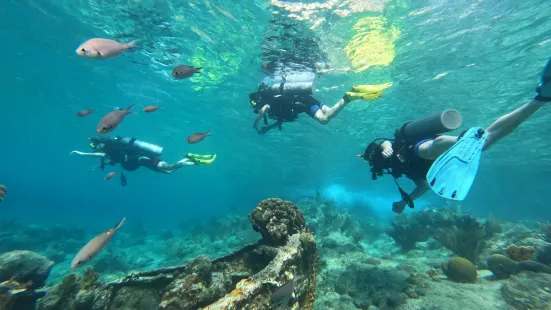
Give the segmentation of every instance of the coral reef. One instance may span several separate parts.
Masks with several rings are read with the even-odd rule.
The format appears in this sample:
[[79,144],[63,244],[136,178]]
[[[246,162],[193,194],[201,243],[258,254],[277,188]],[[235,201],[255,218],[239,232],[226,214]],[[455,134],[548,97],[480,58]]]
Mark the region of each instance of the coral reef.
[[475,264],[478,262],[478,256],[482,251],[485,244],[485,239],[486,233],[483,226],[473,217],[469,216],[465,216],[454,222],[455,226],[448,228],[443,228],[435,235],[435,239],[439,241],[444,246],[458,256],[463,257]]
[[[312,309],[313,305],[318,259],[317,246],[313,235],[305,229],[304,220],[297,219],[299,209],[286,210],[295,213],[284,216],[278,212],[279,223],[283,223],[282,219],[287,219],[290,226],[283,244],[278,246],[267,245],[263,242],[248,245],[229,255],[211,261],[207,256],[200,256],[185,265],[129,274],[125,277],[105,282],[96,282],[98,277],[91,267],[86,270],[82,278],[74,274],[68,275],[60,284],[46,288],[46,296],[38,301],[37,309],[42,310],[131,309],[194,309],[204,308],[212,310],[217,309],[262,309],[268,306],[271,294],[280,286],[286,283],[294,276],[303,276],[305,279],[296,284],[294,299],[290,302],[301,309]],[[277,236],[284,236],[278,231]]]
[[494,274],[496,278],[501,279],[509,277],[511,274],[515,274],[518,272],[518,268],[517,263],[513,260],[503,255],[495,254],[490,256],[487,260],[487,265],[489,270]]
[[392,228],[385,232],[400,246],[402,250],[406,252],[413,249],[417,242],[426,242],[428,239],[431,231],[424,226],[420,224],[417,220],[411,217],[401,216],[392,222]]
[[283,244],[287,240],[289,236],[304,230],[306,222],[302,213],[292,202],[283,200],[276,198],[272,198],[261,201],[249,215],[249,219],[252,224],[254,230],[261,233],[265,242],[269,244]]
[[541,238],[547,242],[551,243],[551,223],[547,222],[543,223],[539,223],[539,227],[542,233],[540,236]]
[[523,261],[532,259],[535,253],[536,252],[534,248],[529,246],[525,246],[509,245],[509,246],[505,248],[505,250],[511,258],[515,261]]
[[502,295],[506,302],[515,309],[550,309],[551,301],[551,291],[550,287],[551,279],[551,275],[545,274],[540,274],[529,272],[525,272],[516,276],[513,276],[504,283],[502,289]]
[[37,299],[44,296],[44,292],[38,292],[33,290],[30,286],[32,284],[32,280],[27,283],[20,283],[13,279],[11,279],[0,283],[0,309],[5,310],[9,310],[13,309],[18,310],[35,310],[35,304]]
[[451,280],[456,282],[467,283],[474,283],[477,278],[477,271],[475,266],[468,260],[464,258],[460,257],[452,257],[449,261],[442,263],[442,269],[445,275]]
[[[298,279],[287,309],[332,309],[346,310],[369,309],[504,309],[508,307],[502,296],[502,284],[533,271],[544,278],[550,271],[551,245],[538,237],[534,223],[501,222],[492,217],[484,221],[448,208],[427,209],[407,216],[398,216],[390,225],[377,219],[363,206],[344,208],[319,196],[298,200],[295,206],[282,200],[265,200],[261,212],[232,208],[228,214],[199,221],[187,221],[175,228],[165,227],[160,231],[139,223],[131,223],[110,246],[94,260],[89,268],[70,275],[69,262],[74,254],[92,235],[77,227],[19,225],[14,222],[0,222],[0,249],[30,248],[57,261],[46,284],[57,284],[41,289],[29,288],[13,279],[0,283],[0,305],[25,310],[37,303],[37,310],[134,309],[274,309],[270,304],[271,294],[294,279]],[[464,269],[459,267],[458,258],[449,258],[454,251],[474,252],[473,257],[490,257],[475,266],[463,258]],[[528,259],[517,262],[507,257],[519,253],[521,258],[526,256],[524,248],[534,249],[537,262]],[[255,216],[268,216],[268,221],[260,221],[257,226],[264,238],[256,244],[259,234],[250,228]],[[293,220],[293,212],[302,212],[305,222]],[[292,212],[281,213],[279,207]],[[461,283],[474,281],[477,285]]]
[[498,279],[503,279],[515,274],[525,271],[540,273],[546,273],[551,274],[551,268],[545,265],[535,261],[530,260],[526,260],[517,262],[505,256],[498,254],[494,254],[489,257],[487,261],[488,268],[494,275]]
[[486,221],[484,225],[485,233],[486,231],[486,237],[490,238],[494,236],[496,234],[502,233],[503,231],[502,223],[495,217],[491,215],[490,215]]
[[538,251],[536,260],[541,263],[547,265],[551,265],[551,245],[547,245],[545,246],[540,248],[540,250]]
[[5,281],[10,279],[14,279],[18,282],[23,283],[31,282],[31,288],[43,287],[53,267],[54,263],[45,257],[30,251],[12,251],[6,253],[0,254],[0,281]]

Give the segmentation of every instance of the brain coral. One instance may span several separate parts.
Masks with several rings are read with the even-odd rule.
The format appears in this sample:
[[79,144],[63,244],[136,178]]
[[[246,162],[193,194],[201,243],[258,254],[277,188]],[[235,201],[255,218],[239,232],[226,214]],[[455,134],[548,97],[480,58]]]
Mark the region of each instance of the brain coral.
[[260,232],[267,243],[276,244],[283,244],[289,236],[301,231],[305,229],[305,220],[301,211],[289,201],[285,201],[277,198],[272,198],[261,201],[253,211],[249,215],[249,219],[252,224],[254,230]]

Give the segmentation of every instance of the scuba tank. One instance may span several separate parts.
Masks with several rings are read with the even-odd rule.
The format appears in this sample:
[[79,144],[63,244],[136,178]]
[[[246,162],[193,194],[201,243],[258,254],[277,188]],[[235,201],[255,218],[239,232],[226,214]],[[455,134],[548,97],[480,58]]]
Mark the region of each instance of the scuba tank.
[[118,136],[116,137],[97,137],[89,138],[90,141],[92,141],[93,148],[96,148],[98,144],[103,144],[108,148],[113,146],[120,145],[124,149],[132,150],[132,151],[136,150],[145,154],[157,157],[161,156],[163,149],[162,147],[133,138],[126,137],[124,138]]
[[449,109],[414,121],[405,123],[399,131],[400,138],[410,141],[420,140],[428,138],[457,129],[462,124],[462,116],[457,110]]
[[314,77],[308,76],[301,76],[297,75],[287,78],[283,77],[279,78],[265,78],[260,87],[259,91],[261,95],[269,95],[274,96],[278,95],[301,96],[308,96],[313,94],[313,81]]
[[126,137],[124,138],[116,137],[118,138],[120,142],[130,147],[134,147],[147,154],[153,155],[157,157],[160,157],[162,153],[163,149],[162,147],[133,138]]

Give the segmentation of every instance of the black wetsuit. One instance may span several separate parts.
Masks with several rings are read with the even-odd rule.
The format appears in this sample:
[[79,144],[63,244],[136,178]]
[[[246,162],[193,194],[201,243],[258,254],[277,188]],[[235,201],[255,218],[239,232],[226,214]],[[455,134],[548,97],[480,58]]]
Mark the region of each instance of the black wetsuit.
[[408,178],[414,181],[425,180],[427,174],[435,160],[424,159],[418,155],[418,147],[423,143],[431,140],[437,137],[432,137],[429,139],[424,139],[412,142],[395,140],[392,144],[393,154],[390,158],[386,159],[382,158],[382,152],[378,151],[375,155],[377,157],[376,162],[377,168],[390,170],[390,174],[396,178],[404,175]]
[[269,105],[270,109],[268,113],[269,117],[278,121],[279,122],[291,122],[296,120],[301,113],[307,113],[313,117],[318,110],[324,105],[312,96],[301,96],[301,97],[285,95],[281,95],[279,96],[271,96],[263,97],[259,103],[255,107],[255,113],[259,113],[260,109],[265,105]]
[[155,171],[159,171],[157,166],[161,159],[157,157],[151,157],[140,152],[139,149],[135,149],[123,144],[117,142],[117,140],[111,140],[113,141],[106,142],[100,150],[105,153],[108,160],[110,161],[107,163],[113,165],[119,163],[122,168],[128,171],[134,171],[143,166]]

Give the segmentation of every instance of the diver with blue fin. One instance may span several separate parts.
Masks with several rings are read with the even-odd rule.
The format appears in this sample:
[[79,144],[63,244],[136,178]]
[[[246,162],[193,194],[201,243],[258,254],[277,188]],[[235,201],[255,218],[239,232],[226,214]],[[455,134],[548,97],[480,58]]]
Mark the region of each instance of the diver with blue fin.
[[[73,151],[69,154],[74,154],[91,157],[97,157],[101,159],[99,167],[102,171],[105,165],[111,165],[120,164],[122,168],[128,171],[134,171],[141,167],[145,167],[156,172],[170,174],[176,170],[183,167],[204,164],[211,164],[215,159],[217,155],[201,155],[188,153],[185,158],[179,161],[174,164],[170,164],[160,159],[163,149],[162,147],[133,138],[116,136],[118,137],[99,137],[87,138],[91,141],[90,147],[95,151],[88,153],[77,151]],[[121,178],[121,182],[126,183],[126,177],[123,182]]]
[[[312,96],[313,80],[300,81],[284,78],[278,79],[267,78],[262,82],[257,91],[249,94],[250,105],[253,109],[256,116],[253,123],[253,127],[259,134],[263,134],[272,129],[277,128],[282,129],[282,123],[295,121],[301,113],[305,113],[323,125],[327,124],[350,102],[356,100],[373,100],[381,97],[383,90],[391,86],[392,82],[378,85],[356,85],[339,100],[334,106],[330,107],[320,102]],[[259,129],[258,124],[262,119],[265,125]],[[268,118],[275,120],[270,125],[268,121]]]
[[[399,189],[402,199],[393,203],[392,210],[397,213],[402,213],[406,205],[413,209],[415,200],[423,195],[430,189],[442,197],[454,200],[463,200],[467,195],[474,181],[478,168],[482,152],[488,149],[497,142],[511,133],[545,104],[551,101],[551,58],[547,63],[543,71],[541,82],[537,88],[537,95],[534,99],[511,112],[498,118],[488,128],[473,127],[463,132],[459,137],[441,134],[457,129],[461,125],[462,119],[461,115],[455,110],[450,109],[416,121],[405,123],[400,129],[396,131],[394,139],[377,138],[367,146],[363,155],[358,155],[371,165],[372,179],[388,174],[392,175]],[[396,179],[403,175],[414,181],[417,187],[409,194],[400,188]]]

